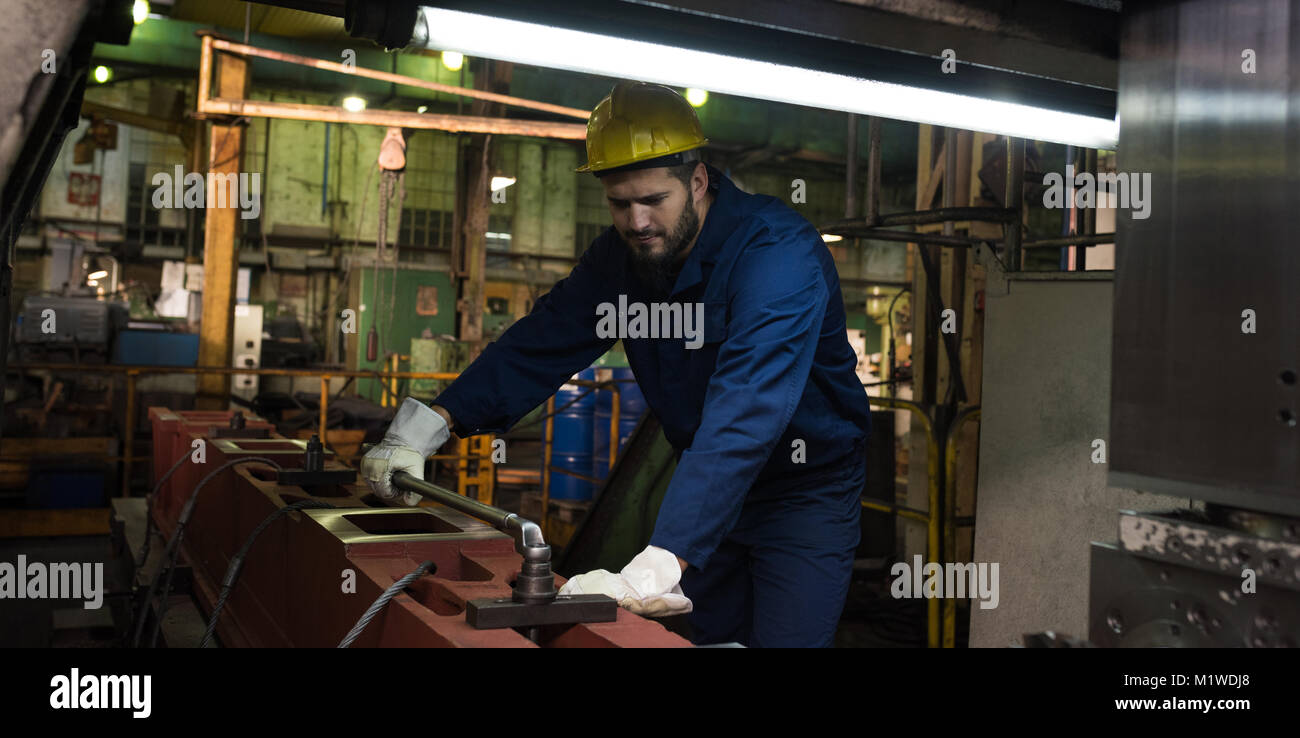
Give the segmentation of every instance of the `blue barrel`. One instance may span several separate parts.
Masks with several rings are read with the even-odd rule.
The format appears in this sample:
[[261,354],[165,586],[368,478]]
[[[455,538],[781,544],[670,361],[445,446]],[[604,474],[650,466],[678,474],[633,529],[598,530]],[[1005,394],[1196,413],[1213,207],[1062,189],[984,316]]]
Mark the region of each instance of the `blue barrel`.
[[[601,380],[612,379],[618,382],[620,416],[618,432],[618,449],[621,453],[647,407],[645,399],[637,384],[630,368],[603,369],[601,374],[608,372],[610,376],[601,376]],[[611,419],[613,404],[613,392],[602,390],[598,395],[594,416],[593,476],[603,478],[608,475],[609,465]]]
[[[593,428],[593,415],[596,404],[595,393],[588,387],[566,384],[557,391],[555,397],[555,408],[557,412],[553,422],[552,451],[551,463],[553,467],[569,470],[586,475],[590,474],[592,468]],[[553,470],[550,474],[550,486],[549,495],[553,499],[588,500],[594,495],[593,484]],[[595,381],[595,369],[589,368],[577,374],[578,379]]]

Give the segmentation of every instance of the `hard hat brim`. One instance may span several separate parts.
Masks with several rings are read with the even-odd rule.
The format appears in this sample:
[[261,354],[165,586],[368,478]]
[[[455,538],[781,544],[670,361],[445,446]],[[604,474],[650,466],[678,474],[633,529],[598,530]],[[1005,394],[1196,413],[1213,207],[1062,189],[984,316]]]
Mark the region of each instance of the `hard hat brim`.
[[651,168],[661,166],[672,166],[680,162],[667,161],[661,164],[654,162],[659,159],[673,156],[673,155],[700,148],[709,143],[709,139],[705,138],[678,147],[674,147],[662,152],[655,152],[653,157],[634,157],[623,160],[611,162],[604,162],[595,168],[589,163],[575,169],[575,173],[596,172],[607,172],[632,165],[644,163],[644,167],[637,168]]

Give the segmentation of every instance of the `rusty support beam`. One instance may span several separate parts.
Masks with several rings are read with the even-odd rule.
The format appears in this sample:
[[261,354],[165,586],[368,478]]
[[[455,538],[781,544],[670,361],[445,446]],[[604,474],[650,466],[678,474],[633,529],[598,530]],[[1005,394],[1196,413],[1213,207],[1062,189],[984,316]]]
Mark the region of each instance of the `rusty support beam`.
[[311,121],[345,123],[484,134],[516,135],[571,140],[584,140],[587,126],[579,124],[507,119],[497,117],[465,116],[384,110],[365,110],[353,112],[332,106],[241,99],[224,95],[220,97],[204,100],[199,111],[207,114],[274,118]]
[[494,102],[509,106],[527,108],[579,119],[585,122],[589,115],[589,111],[557,105],[476,89],[443,84],[417,78],[355,66],[346,66],[340,63],[255,47],[215,38],[211,43],[215,49],[302,65],[353,76],[358,76],[438,92]]
[[865,194],[866,204],[866,223],[875,224],[879,216],[880,181],[881,175],[881,119],[871,115],[868,119],[868,157],[866,190]]
[[183,124],[177,121],[153,117],[148,115],[128,110],[117,108],[87,100],[82,102],[81,115],[110,120],[140,128],[168,135],[182,136]]
[[[482,340],[482,318],[485,308],[486,234],[489,220],[491,171],[489,167],[492,137],[489,133],[473,135],[462,151],[459,184],[462,188],[458,202],[460,233],[459,268],[458,338],[471,344],[471,358],[477,356]],[[473,76],[475,85],[486,89],[507,88],[514,65],[483,59],[481,70]],[[473,102],[470,113],[480,116],[492,116],[498,112],[496,103],[480,99]],[[585,127],[574,124],[573,128],[581,128],[585,139]]]
[[[208,207],[206,212],[204,250],[204,282],[198,363],[202,365],[230,365],[237,269],[237,241],[240,234],[239,197],[227,198],[226,207]],[[239,175],[242,164],[245,125],[240,122],[213,122],[211,130],[207,181],[221,187],[227,175]],[[222,52],[215,57],[216,89],[220,97],[241,98],[247,94],[248,62],[245,58]],[[196,407],[203,409],[221,409],[228,403],[229,379],[227,375],[202,375],[197,378]],[[206,76],[201,69],[200,84],[202,88]],[[205,50],[211,38],[205,37]]]

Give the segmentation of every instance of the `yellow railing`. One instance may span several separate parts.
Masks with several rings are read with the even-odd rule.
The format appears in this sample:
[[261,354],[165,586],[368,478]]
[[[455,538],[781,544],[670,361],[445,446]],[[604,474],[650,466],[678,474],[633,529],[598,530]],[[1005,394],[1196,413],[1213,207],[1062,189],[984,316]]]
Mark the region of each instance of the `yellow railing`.
[[[978,405],[963,409],[954,419],[944,440],[944,495],[940,497],[939,474],[939,443],[933,423],[927,411],[915,402],[893,398],[869,397],[869,402],[875,406],[891,409],[908,410],[920,421],[926,438],[927,452],[928,505],[925,511],[867,500],[860,502],[864,508],[892,514],[927,524],[926,546],[927,561],[941,564],[940,541],[944,543],[946,557],[955,560],[956,548],[956,438],[963,423],[981,414]],[[951,648],[955,645],[956,599],[944,597],[941,607],[939,598],[927,599],[927,646]],[[941,523],[938,513],[941,503],[945,512]]]
[[329,380],[334,377],[366,377],[378,379],[387,394],[389,387],[395,392],[397,379],[455,380],[459,373],[437,372],[381,372],[370,370],[221,367],[153,366],[107,364],[97,365],[41,363],[15,363],[6,367],[13,371],[47,371],[65,373],[125,374],[126,383],[125,412],[126,417],[121,491],[124,495],[129,493],[133,461],[136,406],[136,379],[143,375],[184,374],[244,375],[306,377],[320,377],[319,436],[324,444],[326,437],[326,421],[329,399]]

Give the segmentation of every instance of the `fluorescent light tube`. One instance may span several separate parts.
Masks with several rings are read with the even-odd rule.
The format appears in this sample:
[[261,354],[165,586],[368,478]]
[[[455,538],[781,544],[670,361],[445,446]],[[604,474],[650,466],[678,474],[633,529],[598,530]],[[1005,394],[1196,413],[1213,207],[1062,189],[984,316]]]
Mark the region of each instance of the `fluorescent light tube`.
[[1118,139],[1119,121],[1109,119],[896,84],[731,56],[425,6],[420,8],[420,19],[427,33],[426,46],[432,49],[456,48],[466,54],[531,65],[685,87],[759,99],[1101,149],[1114,149]]

